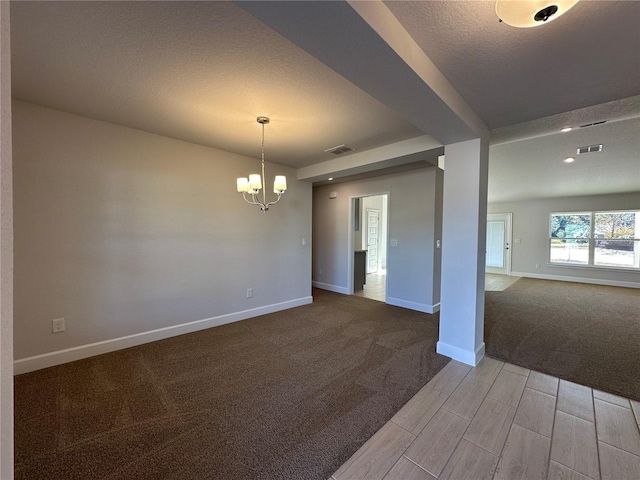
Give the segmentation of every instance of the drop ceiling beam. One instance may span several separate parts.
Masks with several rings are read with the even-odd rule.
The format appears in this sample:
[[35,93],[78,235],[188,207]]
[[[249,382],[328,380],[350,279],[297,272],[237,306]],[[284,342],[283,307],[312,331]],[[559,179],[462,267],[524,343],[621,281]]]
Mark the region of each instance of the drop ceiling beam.
[[354,153],[347,155],[341,155],[333,159],[306,167],[298,169],[298,180],[303,180],[315,182],[325,180],[329,177],[338,178],[379,170],[420,161],[425,161],[437,164],[437,157],[444,152],[444,147],[432,138],[426,135],[361,152]]
[[270,1],[266,2],[237,2],[238,6],[248,12],[354,84],[443,145],[485,136],[488,132],[486,127],[383,3],[379,1],[367,2],[308,2]]

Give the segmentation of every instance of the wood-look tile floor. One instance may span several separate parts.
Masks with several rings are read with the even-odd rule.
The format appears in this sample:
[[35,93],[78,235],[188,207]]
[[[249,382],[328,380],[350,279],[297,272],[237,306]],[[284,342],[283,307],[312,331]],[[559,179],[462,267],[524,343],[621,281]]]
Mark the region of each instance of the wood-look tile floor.
[[483,479],[528,480],[640,480],[640,403],[486,357],[474,368],[452,360],[332,476],[330,480],[479,480]]
[[366,283],[364,286],[363,290],[355,291],[354,295],[360,296],[378,301],[385,302],[386,290],[386,273],[372,273],[366,275]]
[[485,273],[485,291],[503,291],[505,290],[514,283],[522,277],[495,274]]

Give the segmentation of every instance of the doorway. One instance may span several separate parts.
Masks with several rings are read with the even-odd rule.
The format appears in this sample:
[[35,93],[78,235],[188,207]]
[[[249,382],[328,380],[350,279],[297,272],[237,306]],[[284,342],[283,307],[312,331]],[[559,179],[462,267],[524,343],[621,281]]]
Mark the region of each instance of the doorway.
[[511,271],[511,234],[512,213],[501,213],[499,214],[487,214],[487,220],[486,243],[486,258],[485,265],[487,273],[493,274],[510,275]]
[[353,270],[353,294],[379,301],[386,301],[387,281],[387,248],[388,226],[388,194],[380,194],[359,197],[352,199],[352,209],[354,224],[353,240],[352,245],[354,266]]

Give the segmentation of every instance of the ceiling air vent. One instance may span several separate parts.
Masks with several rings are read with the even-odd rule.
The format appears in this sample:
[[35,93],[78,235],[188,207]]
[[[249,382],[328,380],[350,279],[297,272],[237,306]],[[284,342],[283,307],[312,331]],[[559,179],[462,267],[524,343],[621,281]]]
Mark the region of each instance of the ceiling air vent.
[[335,147],[330,148],[324,151],[327,153],[330,153],[336,155],[345,154],[343,153],[351,152],[355,151],[355,149],[349,146],[343,144]]
[[595,153],[600,152],[603,150],[603,144],[599,144],[597,145],[587,146],[578,148],[577,150],[577,154]]
[[606,123],[606,120],[602,121],[587,124],[579,126],[581,127],[579,128],[584,128],[589,127]]

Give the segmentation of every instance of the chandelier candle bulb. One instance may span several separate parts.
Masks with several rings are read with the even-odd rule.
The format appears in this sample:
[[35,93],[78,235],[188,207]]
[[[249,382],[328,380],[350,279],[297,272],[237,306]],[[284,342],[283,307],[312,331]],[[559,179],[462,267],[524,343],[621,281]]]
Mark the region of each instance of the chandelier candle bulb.
[[254,190],[259,190],[263,187],[262,186],[261,178],[259,174],[251,174],[249,177],[249,183],[250,187]]
[[237,179],[237,191],[242,193],[244,192],[248,192],[249,188],[249,183],[247,178],[246,177],[242,177]]
[[274,193],[278,194],[283,192],[287,190],[286,177],[281,175],[277,175],[276,177],[275,175],[274,186]]

